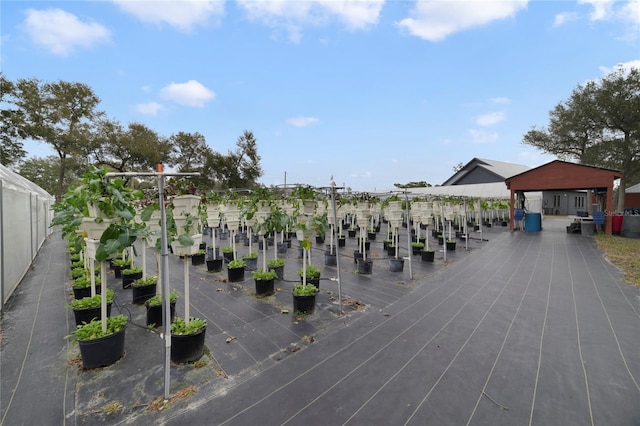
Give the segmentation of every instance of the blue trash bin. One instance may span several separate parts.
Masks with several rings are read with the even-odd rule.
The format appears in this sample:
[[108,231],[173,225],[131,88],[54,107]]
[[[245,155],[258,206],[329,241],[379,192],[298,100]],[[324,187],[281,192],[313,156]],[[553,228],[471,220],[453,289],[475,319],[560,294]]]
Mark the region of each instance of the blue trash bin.
[[526,213],[524,217],[524,230],[527,232],[538,232],[542,230],[541,221],[541,213]]

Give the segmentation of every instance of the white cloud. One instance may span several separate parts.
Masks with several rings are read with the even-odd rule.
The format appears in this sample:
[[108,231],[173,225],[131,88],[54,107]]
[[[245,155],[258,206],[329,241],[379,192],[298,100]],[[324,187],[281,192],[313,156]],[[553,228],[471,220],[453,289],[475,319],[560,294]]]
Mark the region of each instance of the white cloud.
[[605,75],[610,73],[614,71],[615,69],[620,68],[621,68],[627,72],[633,68],[640,70],[640,59],[635,60],[622,63],[618,63],[616,66],[611,68],[603,66],[599,67],[600,71]]
[[163,98],[171,100],[183,105],[194,107],[204,107],[207,102],[215,99],[215,93],[197,81],[193,80],[190,80],[184,83],[172,83],[161,89],[161,94]]
[[511,103],[511,99],[506,97],[494,97],[496,98],[491,98],[490,101],[491,103],[503,105],[509,104]]
[[471,137],[471,143],[488,143],[496,141],[498,138],[498,132],[489,132],[482,130],[474,129],[469,130],[469,134]]
[[304,117],[301,116],[297,117],[289,118],[285,121],[290,125],[296,127],[305,127],[311,125],[317,124],[319,121],[317,118],[313,117]]
[[53,9],[41,10],[29,9],[25,12],[27,16],[23,26],[25,31],[34,43],[47,49],[55,55],[66,56],[78,48],[90,48],[97,44],[110,41],[110,33],[108,29],[96,22],[83,22],[72,14],[60,9]]
[[341,21],[349,30],[363,30],[377,24],[385,0],[364,0],[352,1],[318,0],[292,1],[288,0],[237,0],[237,5],[244,10],[249,20],[256,21],[274,29],[285,31],[292,42],[297,43],[301,40],[303,27],[308,25],[315,26],[320,26],[336,20]]
[[505,119],[505,113],[501,111],[493,112],[481,115],[477,117],[475,121],[477,125],[484,126],[490,126],[499,123]]
[[212,17],[217,22],[224,12],[224,1],[215,0],[211,1],[203,0],[166,1],[150,0],[113,0],[118,7],[125,12],[134,16],[141,21],[156,24],[166,24],[179,30],[187,32],[192,30],[196,26],[206,24]]
[[557,27],[560,26],[564,25],[565,23],[577,20],[579,17],[577,13],[573,12],[564,12],[556,15],[554,20],[554,24],[553,25]]
[[163,109],[164,109],[163,105],[156,102],[147,102],[149,103],[140,104],[136,105],[135,109],[139,114],[154,116]]
[[589,17],[591,21],[607,20],[611,18],[613,13],[613,6],[614,0],[578,0],[578,4],[586,4],[591,5],[593,9]]
[[528,0],[501,1],[463,1],[417,0],[410,17],[397,21],[396,25],[414,35],[432,42],[440,41],[455,33],[488,24],[494,21],[513,17],[521,10],[526,9]]

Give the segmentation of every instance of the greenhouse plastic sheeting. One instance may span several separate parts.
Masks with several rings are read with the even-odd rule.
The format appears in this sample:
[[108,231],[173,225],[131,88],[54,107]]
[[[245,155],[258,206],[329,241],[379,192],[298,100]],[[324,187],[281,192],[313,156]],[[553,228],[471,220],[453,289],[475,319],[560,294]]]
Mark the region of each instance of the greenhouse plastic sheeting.
[[52,216],[51,207],[55,199],[47,192],[38,186],[4,166],[0,164],[0,289],[1,301],[0,308],[3,307],[27,271],[45,239],[50,233],[50,225]]

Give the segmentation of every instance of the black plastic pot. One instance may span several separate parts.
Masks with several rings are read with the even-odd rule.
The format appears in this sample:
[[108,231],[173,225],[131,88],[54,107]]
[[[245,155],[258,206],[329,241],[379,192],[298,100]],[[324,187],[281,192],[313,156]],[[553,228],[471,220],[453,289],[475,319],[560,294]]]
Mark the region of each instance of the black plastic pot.
[[[154,325],[157,327],[162,326],[164,322],[163,319],[163,305],[150,306],[146,303],[146,322],[147,326]],[[170,316],[172,322],[175,317],[176,309],[175,304],[177,303],[173,302],[170,305]]]
[[334,253],[325,253],[324,258],[324,264],[327,266],[336,266],[337,264],[337,255]]
[[268,296],[274,294],[274,279],[270,279],[266,280],[255,280],[255,287],[256,295],[264,296]]
[[119,360],[124,354],[124,347],[126,326],[119,331],[113,334],[101,338],[82,341],[78,341],[81,356],[84,369],[92,369],[107,366],[112,364]]
[[258,258],[256,257],[254,258],[245,258],[243,259],[245,263],[245,270],[251,271],[255,271],[257,268],[257,264]]
[[456,242],[454,241],[447,241],[446,244],[446,250],[449,251],[455,251],[456,249]]
[[[80,325],[84,323],[89,323],[92,319],[101,319],[101,307],[94,307],[96,308],[82,309],[73,309],[74,316],[76,325]],[[109,317],[111,313],[111,307],[112,303],[107,303],[107,317]]]
[[113,266],[114,274],[115,278],[121,278],[122,276],[121,271],[123,270],[121,269],[126,269],[126,267],[123,267],[116,265]]
[[356,263],[357,264],[359,260],[363,258],[363,253],[358,250],[355,250],[353,254],[354,258],[354,263]]
[[219,259],[210,259],[206,260],[207,270],[210,272],[218,272],[222,270],[223,259],[221,258],[217,258]]
[[201,253],[203,254],[196,254],[192,256],[191,257],[191,262],[192,266],[194,266],[203,265],[205,261],[205,253]]
[[196,361],[203,356],[204,350],[206,327],[205,327],[194,334],[184,335],[171,335],[171,353],[170,358],[172,362],[180,364]]
[[361,274],[371,274],[372,272],[373,264],[373,260],[369,260],[359,259],[358,264],[358,273]]
[[368,232],[367,235],[368,240],[376,240],[376,233],[374,232]]
[[427,251],[428,250],[423,250],[421,254],[421,260],[427,262],[434,262],[435,252],[431,250]]
[[[308,285],[313,285],[317,288],[319,289],[319,285],[320,279],[319,277],[315,278],[307,278],[306,282],[307,282]],[[303,277],[300,277],[300,282],[302,285],[303,281]]]
[[272,270],[276,273],[278,279],[281,280],[284,278],[284,265],[281,266],[270,268]]
[[[86,297],[90,297],[91,295],[91,287],[84,287],[80,288],[72,288],[73,290],[75,300],[76,299],[80,299]],[[100,285],[96,285],[96,294],[100,294],[101,292],[101,287]]]
[[346,238],[338,238],[338,247],[345,247],[346,245]]
[[356,236],[356,230],[348,230],[348,237],[353,238]]
[[123,289],[127,289],[131,287],[132,283],[136,280],[142,278],[143,273],[141,272],[137,272],[139,273],[127,274],[122,274],[122,287]]
[[313,313],[315,309],[316,295],[300,296],[293,294],[293,305],[294,313],[299,312],[309,314]]
[[234,260],[234,257],[233,252],[227,252],[223,251],[223,256],[225,260],[230,261]]
[[156,294],[157,284],[152,284],[148,285],[142,286],[131,285],[132,291],[132,303],[137,304],[144,304],[145,302]]
[[393,258],[395,259],[389,259],[389,267],[391,272],[402,272],[403,270],[404,263],[404,259],[399,259]]
[[228,273],[228,281],[231,282],[239,282],[244,281],[245,268],[229,268],[227,269]]

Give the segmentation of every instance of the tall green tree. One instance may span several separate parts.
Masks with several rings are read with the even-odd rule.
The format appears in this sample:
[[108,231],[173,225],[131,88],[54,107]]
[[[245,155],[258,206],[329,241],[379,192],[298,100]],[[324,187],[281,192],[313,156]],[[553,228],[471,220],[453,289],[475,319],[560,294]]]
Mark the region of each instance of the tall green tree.
[[43,82],[37,79],[20,79],[16,84],[16,105],[24,115],[25,123],[24,129],[27,136],[41,142],[51,145],[59,159],[60,165],[56,193],[56,200],[61,200],[65,185],[65,174],[69,157],[76,155],[82,155],[82,147],[90,143],[91,128],[96,120],[103,114],[97,110],[100,100],[89,86],[82,83],[61,81],[50,83]]
[[[19,164],[18,173],[25,178],[39,186],[51,194],[54,194],[57,189],[57,183],[59,174],[60,160],[57,156],[48,156],[44,158],[38,157],[32,157],[25,160]],[[65,178],[64,189],[65,193],[72,187],[78,185],[80,181],[80,176],[86,172],[88,165],[80,156],[67,158],[67,169]]]
[[26,154],[22,141],[26,135],[24,131],[24,121],[22,111],[11,107],[15,101],[15,95],[16,91],[15,84],[9,80],[0,72],[0,104],[2,107],[0,110],[0,164],[7,166],[13,165],[21,160]]
[[126,129],[117,121],[108,119],[101,119],[95,127],[86,154],[97,165],[107,166],[120,172],[131,171],[153,171],[158,163],[172,163],[171,154],[172,150],[170,142],[158,135],[155,131],[140,123],[129,123]]
[[216,180],[215,163],[213,160],[215,157],[213,150],[207,145],[205,136],[197,132],[193,133],[183,132],[178,132],[169,138],[173,151],[173,162],[178,172],[197,172],[201,175],[192,177],[189,180],[202,190],[211,189],[215,187]]
[[235,151],[229,151],[226,156],[216,152],[211,160],[214,165],[218,179],[218,183],[223,187],[230,188],[253,188],[258,186],[257,179],[262,176],[262,168],[260,162],[261,158],[258,153],[256,139],[251,131],[244,131],[242,135],[237,139]]
[[548,128],[534,127],[524,135],[522,142],[564,159],[573,160],[585,164],[619,170],[623,173],[618,196],[618,211],[624,208],[624,189],[640,181],[640,69],[634,68],[629,70],[619,67],[598,81],[591,81],[574,89],[568,100],[557,105],[549,114]]

